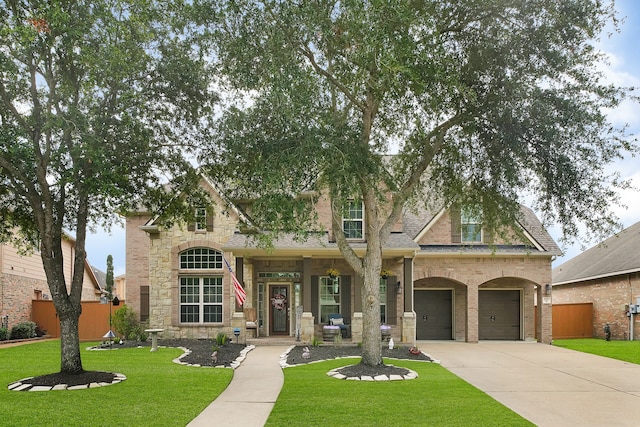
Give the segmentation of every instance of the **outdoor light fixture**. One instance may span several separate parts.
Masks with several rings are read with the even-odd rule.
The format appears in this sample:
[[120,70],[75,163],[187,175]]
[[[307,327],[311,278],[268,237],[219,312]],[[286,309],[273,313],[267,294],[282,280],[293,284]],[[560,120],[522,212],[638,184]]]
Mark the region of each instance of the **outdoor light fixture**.
[[546,285],[545,283],[545,295],[550,295],[551,293],[551,285],[547,283]]
[[401,283],[399,280],[397,283],[397,294],[400,294],[402,292],[402,288]]

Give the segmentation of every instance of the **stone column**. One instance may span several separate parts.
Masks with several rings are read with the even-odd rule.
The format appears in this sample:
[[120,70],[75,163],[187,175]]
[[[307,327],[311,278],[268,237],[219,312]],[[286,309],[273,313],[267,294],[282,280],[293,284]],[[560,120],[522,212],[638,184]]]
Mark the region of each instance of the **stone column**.
[[402,322],[401,341],[404,343],[409,343],[413,346],[415,346],[416,338],[416,315],[414,311],[409,312],[403,312]]
[[352,342],[357,343],[362,342],[363,336],[363,316],[362,312],[354,312],[353,314],[351,328],[351,332]]

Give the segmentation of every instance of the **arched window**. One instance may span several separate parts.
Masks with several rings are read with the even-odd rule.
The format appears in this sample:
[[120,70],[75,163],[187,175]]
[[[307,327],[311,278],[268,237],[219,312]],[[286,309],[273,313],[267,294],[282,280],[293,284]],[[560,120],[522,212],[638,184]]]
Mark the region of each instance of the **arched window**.
[[[193,248],[179,253],[180,264],[179,281],[180,307],[180,323],[222,323],[223,288],[222,281],[222,253],[211,248]],[[196,273],[194,270],[201,270]]]

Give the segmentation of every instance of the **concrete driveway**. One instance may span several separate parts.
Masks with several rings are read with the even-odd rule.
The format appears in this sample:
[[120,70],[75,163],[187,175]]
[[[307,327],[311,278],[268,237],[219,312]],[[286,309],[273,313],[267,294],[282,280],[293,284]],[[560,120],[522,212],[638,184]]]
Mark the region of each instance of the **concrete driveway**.
[[543,344],[524,342],[482,342],[478,344],[455,342],[443,342],[423,341],[418,343],[419,348],[432,357],[440,361],[441,365],[538,426],[640,426],[640,365],[632,364]]

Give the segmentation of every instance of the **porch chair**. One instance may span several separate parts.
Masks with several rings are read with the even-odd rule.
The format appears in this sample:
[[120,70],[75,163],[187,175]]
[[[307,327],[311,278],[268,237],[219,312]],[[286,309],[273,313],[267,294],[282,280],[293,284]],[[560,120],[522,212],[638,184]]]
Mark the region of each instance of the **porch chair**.
[[254,335],[256,338],[259,337],[259,329],[257,320],[256,309],[254,308],[245,308],[244,311],[246,322],[246,327],[247,331],[251,330],[255,331]]
[[338,313],[333,313],[328,315],[329,325],[338,326],[340,327],[340,331],[343,338],[347,338],[350,337],[350,325],[345,324],[342,314]]

